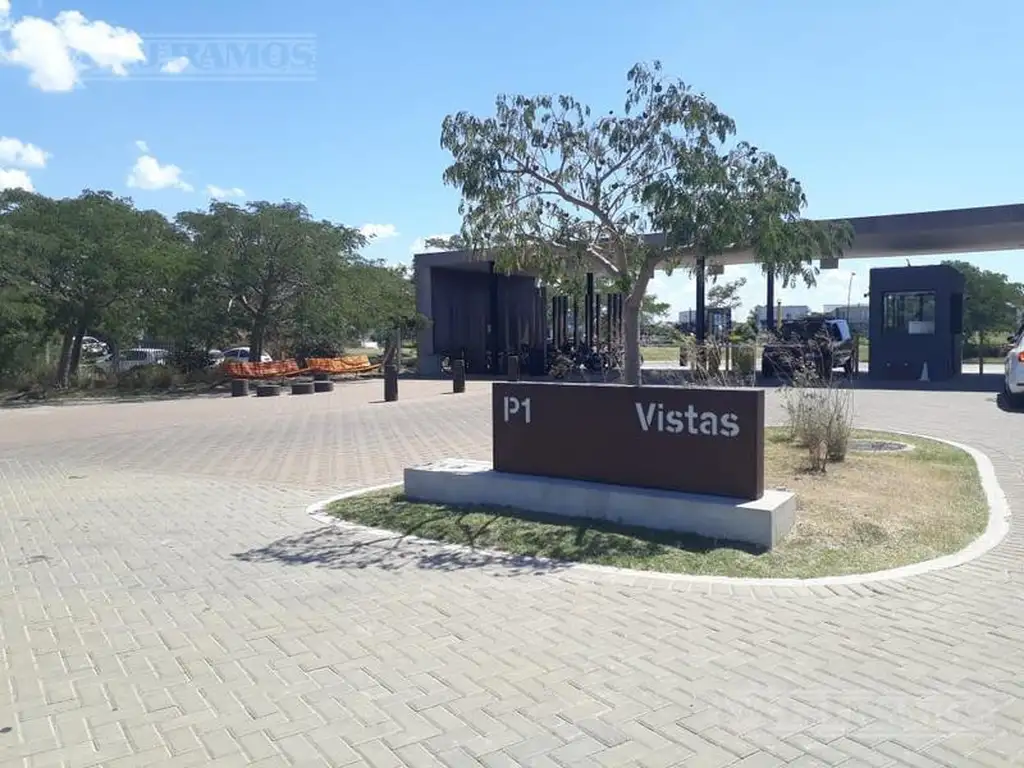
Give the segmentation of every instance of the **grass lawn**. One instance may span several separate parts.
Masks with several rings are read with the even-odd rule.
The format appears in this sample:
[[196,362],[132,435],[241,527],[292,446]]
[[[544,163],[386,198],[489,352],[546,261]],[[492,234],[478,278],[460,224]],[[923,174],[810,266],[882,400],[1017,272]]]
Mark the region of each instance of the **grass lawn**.
[[798,496],[797,521],[786,540],[770,552],[756,552],[739,545],[692,536],[613,527],[588,521],[528,518],[507,510],[461,508],[406,502],[399,491],[380,492],[336,502],[329,511],[346,521],[428,539],[515,554],[662,572],[754,577],[810,577],[870,572],[931,559],[960,550],[984,531],[989,513],[972,457],[943,443],[858,431],[855,436],[897,440],[914,444],[913,451],[887,454],[851,453],[845,462],[831,465],[825,476],[805,472],[805,451],[788,440],[785,430],[769,427],[766,442],[766,488],[788,488]]
[[641,347],[641,354],[645,362],[678,362],[680,349],[680,346],[658,346],[656,347]]

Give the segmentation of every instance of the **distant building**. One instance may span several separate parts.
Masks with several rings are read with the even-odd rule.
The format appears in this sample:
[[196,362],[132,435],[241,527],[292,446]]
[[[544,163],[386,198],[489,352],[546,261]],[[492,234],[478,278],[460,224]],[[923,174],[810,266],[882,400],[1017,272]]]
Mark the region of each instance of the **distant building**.
[[846,319],[853,330],[865,333],[868,331],[870,324],[870,308],[869,304],[853,304],[848,306],[844,304],[828,304],[823,307],[824,314],[833,317]]
[[[781,305],[775,307],[775,322],[799,319],[806,316],[811,313],[810,307],[805,305]],[[766,307],[762,305],[758,305],[754,309],[759,327],[765,327],[767,322],[767,314]]]

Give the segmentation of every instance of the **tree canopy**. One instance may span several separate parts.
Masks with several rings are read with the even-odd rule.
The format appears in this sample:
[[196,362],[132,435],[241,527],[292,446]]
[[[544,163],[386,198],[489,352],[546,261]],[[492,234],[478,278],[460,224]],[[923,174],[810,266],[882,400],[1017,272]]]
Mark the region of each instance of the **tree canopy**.
[[716,282],[707,292],[707,307],[713,309],[727,309],[731,311],[737,310],[743,301],[738,292],[746,285],[746,278],[739,278],[733,281],[728,281],[720,283]]
[[367,241],[357,229],[312,217],[302,204],[255,202],[242,206],[215,202],[207,210],[182,212],[172,221],[159,212],[139,210],[130,199],[88,190],[73,198],[54,199],[21,190],[0,191],[0,333],[0,374],[29,366],[51,339],[60,341],[54,384],[65,387],[78,368],[86,334],[97,335],[116,349],[146,338],[203,355],[213,346],[228,346],[247,340],[254,360],[271,340],[281,351],[333,354],[350,342],[403,327],[417,327],[414,290],[405,269],[365,259],[359,253]]
[[479,117],[464,111],[447,116],[442,124],[441,145],[453,156],[443,180],[461,191],[461,246],[489,251],[501,267],[528,270],[547,280],[585,271],[603,272],[625,295],[625,380],[639,384],[639,329],[643,298],[655,270],[706,263],[732,249],[750,249],[760,263],[787,283],[799,279],[814,283],[812,259],[839,256],[853,237],[844,223],[824,224],[801,218],[806,202],[802,187],[771,154],[734,139],[735,122],[706,97],[681,81],[663,78],[660,64],[636,64],[629,72],[623,113],[599,113],[570,96],[498,96],[494,116]]
[[1024,285],[1012,281],[1004,274],[983,269],[967,262],[953,260],[942,262],[955,268],[965,276],[963,332],[966,338],[977,337],[980,342],[983,334],[996,331],[1006,332],[1016,329],[1019,314],[1024,308]]

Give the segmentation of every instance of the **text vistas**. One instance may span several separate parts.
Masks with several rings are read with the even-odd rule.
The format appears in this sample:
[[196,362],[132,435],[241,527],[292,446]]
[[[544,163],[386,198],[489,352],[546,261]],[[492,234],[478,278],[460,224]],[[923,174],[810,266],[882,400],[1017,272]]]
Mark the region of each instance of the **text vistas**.
[[720,414],[709,411],[700,412],[691,404],[683,411],[666,409],[663,403],[650,403],[646,404],[637,402],[635,406],[641,429],[645,432],[653,431],[669,434],[687,434],[697,436],[735,438],[740,432],[737,415],[733,413]]

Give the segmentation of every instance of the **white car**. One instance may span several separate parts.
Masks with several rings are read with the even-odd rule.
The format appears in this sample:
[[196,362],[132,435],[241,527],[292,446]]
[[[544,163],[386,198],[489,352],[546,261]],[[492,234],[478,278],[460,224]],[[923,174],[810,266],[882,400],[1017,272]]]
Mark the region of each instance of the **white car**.
[[81,346],[82,352],[92,356],[101,357],[109,354],[109,349],[107,344],[92,336],[83,336]]
[[[238,362],[250,362],[250,348],[246,346],[228,349],[223,351],[223,361]],[[268,353],[264,352],[261,355],[260,362],[266,363],[273,362],[273,358]]]
[[1015,408],[1024,407],[1024,325],[1014,335],[1008,338],[1011,348],[1005,357],[1004,370],[1004,393],[1007,405]]
[[[133,348],[124,351],[121,355],[117,368],[117,372],[121,373],[138,367],[150,365],[164,365],[170,353],[166,350],[155,348]],[[109,373],[114,367],[113,355],[108,355],[96,361],[96,366]]]

